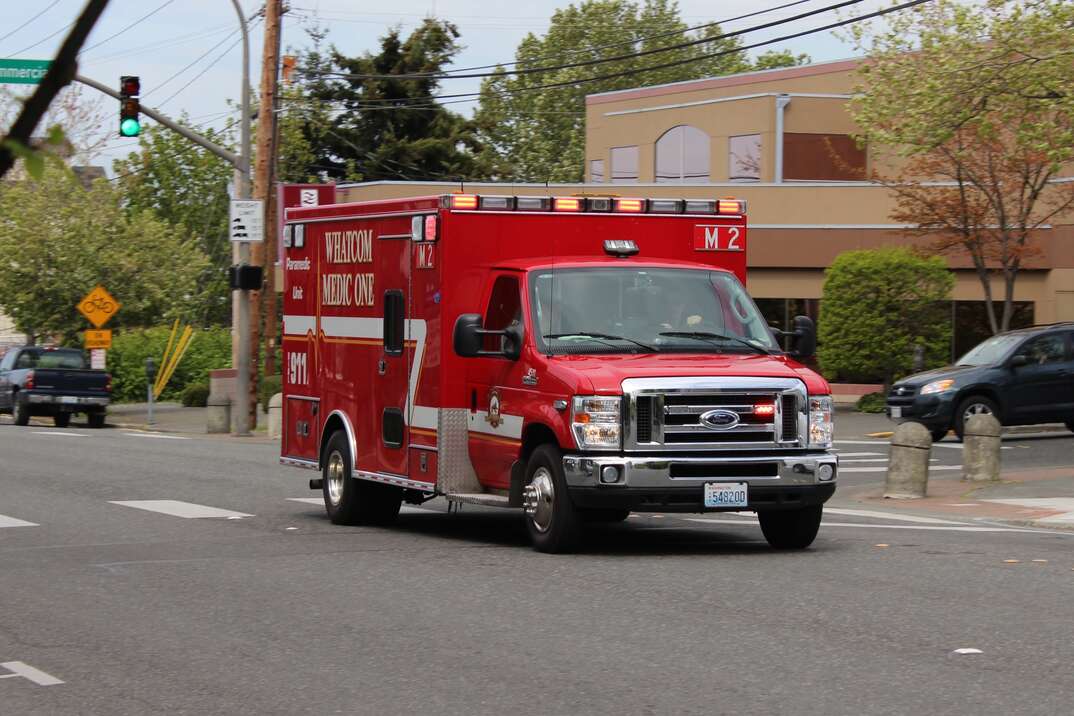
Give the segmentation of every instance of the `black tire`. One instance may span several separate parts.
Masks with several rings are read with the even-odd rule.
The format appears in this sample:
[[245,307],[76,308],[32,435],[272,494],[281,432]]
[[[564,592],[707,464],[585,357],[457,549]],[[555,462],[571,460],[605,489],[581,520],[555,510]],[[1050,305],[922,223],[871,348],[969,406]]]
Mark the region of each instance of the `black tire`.
[[794,510],[766,510],[758,511],[758,517],[763,534],[770,545],[775,549],[792,550],[804,549],[810,546],[816,537],[821,521],[823,509],[822,504]]
[[20,401],[16,398],[13,405],[13,417],[15,425],[25,426],[29,424],[30,412],[28,403],[24,401]]
[[104,428],[105,424],[106,413],[103,410],[87,413],[87,420],[89,428],[96,429]]
[[71,413],[56,413],[53,417],[55,427],[60,428],[67,428],[69,425],[71,417]]
[[1070,420],[1065,422],[1066,426],[1070,431],[1074,432],[1074,420]]
[[630,509],[622,508],[604,508],[602,509],[591,509],[579,510],[579,515],[582,521],[586,523],[615,523],[625,521],[631,513]]
[[334,524],[345,525],[385,525],[395,521],[398,515],[403,495],[403,489],[351,477],[353,465],[347,433],[337,430],[330,438],[326,447],[322,470],[322,488],[327,515]]
[[555,444],[545,444],[536,448],[530,456],[526,468],[526,485],[524,493],[525,523],[533,545],[537,551],[548,553],[566,553],[574,550],[578,543],[581,531],[581,519],[569,496],[563,468],[561,451]]
[[954,429],[958,439],[962,441],[964,432],[964,423],[968,414],[989,413],[996,417],[1001,423],[998,406],[992,399],[981,395],[972,395],[960,401],[954,416]]
[[932,440],[934,443],[943,440],[947,435],[950,429],[946,428],[940,428],[938,429],[933,429],[930,431]]

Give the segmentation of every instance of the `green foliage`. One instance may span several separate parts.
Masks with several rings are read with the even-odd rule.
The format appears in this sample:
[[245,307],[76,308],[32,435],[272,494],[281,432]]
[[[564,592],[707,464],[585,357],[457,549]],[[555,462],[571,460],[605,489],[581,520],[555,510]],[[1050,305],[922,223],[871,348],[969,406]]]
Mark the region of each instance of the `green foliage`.
[[[573,182],[583,179],[585,139],[585,95],[594,93],[736,73],[754,68],[742,52],[733,52],[741,44],[732,37],[646,56],[593,65],[511,76],[498,67],[499,74],[483,81],[479,108],[475,116],[484,160],[500,178],[527,181]],[[586,0],[554,12],[549,29],[541,38],[529,33],[516,50],[514,70],[527,70],[554,65],[609,58],[719,35],[724,31],[716,25],[688,34],[674,0],[645,0],[640,4],[626,0]],[[764,69],[796,64],[809,59],[804,55],[770,52],[760,57],[755,68]],[[582,80],[603,75],[619,75],[608,79],[577,83]],[[565,86],[535,90],[536,86],[568,82]],[[647,68],[674,62],[682,64],[658,69]]]
[[209,383],[191,383],[184,388],[180,395],[180,401],[183,406],[188,407],[206,407],[210,389]]
[[[228,184],[233,175],[233,168],[227,162],[171,130],[158,124],[143,132],[139,139],[139,150],[113,164],[129,213],[151,211],[158,217],[174,225],[185,242],[198,246],[210,260],[198,276],[196,292],[188,305],[187,318],[199,325],[226,325],[230,323],[230,299],[226,271],[232,260],[228,230],[229,210]],[[226,147],[231,145],[230,134],[200,127],[195,130],[208,139]]]
[[69,170],[46,165],[42,181],[28,180],[7,184],[0,193],[0,309],[12,319],[19,331],[32,336],[58,335],[68,344],[80,343],[78,334],[90,326],[76,309],[78,302],[97,284],[103,285],[122,305],[109,324],[109,328],[147,325],[167,318],[185,316],[198,279],[208,262],[199,248],[184,241],[172,227],[148,212],[123,212],[120,195],[109,182],[98,180],[87,190]]
[[[379,53],[348,57],[334,48],[322,54],[317,46],[302,55],[297,73],[302,83],[283,96],[288,105],[281,122],[282,176],[360,181],[471,179],[484,177],[486,171],[475,161],[476,144],[471,123],[459,115],[445,109],[433,99],[440,86],[435,74],[441,72],[459,52],[458,31],[452,23],[428,18],[403,41],[396,27],[382,37]],[[428,77],[393,78],[389,76],[428,73]],[[328,112],[333,109],[346,109],[333,117]]]
[[[114,336],[112,349],[107,353],[108,369],[113,377],[113,397],[118,402],[141,402],[146,400],[147,377],[145,372],[146,358],[152,358],[159,368],[171,331],[171,326],[163,326],[148,329],[123,331]],[[208,370],[231,367],[231,332],[226,328],[195,329],[190,345],[161,396],[159,400],[176,400],[181,398],[184,390],[189,384],[208,383]]]
[[282,392],[282,375],[262,376],[259,388],[259,401],[263,412],[267,412],[269,407],[269,401],[274,394]]
[[886,394],[882,392],[873,392],[861,396],[856,403],[856,411],[866,413],[884,413],[886,409]]
[[841,254],[827,271],[822,298],[818,334],[818,360],[827,378],[856,381],[884,380],[885,390],[897,376],[908,373],[912,369],[915,345],[925,348],[925,367],[944,365],[949,357],[951,332],[948,302],[955,280],[941,257],[919,257],[903,247],[867,251],[852,251]]

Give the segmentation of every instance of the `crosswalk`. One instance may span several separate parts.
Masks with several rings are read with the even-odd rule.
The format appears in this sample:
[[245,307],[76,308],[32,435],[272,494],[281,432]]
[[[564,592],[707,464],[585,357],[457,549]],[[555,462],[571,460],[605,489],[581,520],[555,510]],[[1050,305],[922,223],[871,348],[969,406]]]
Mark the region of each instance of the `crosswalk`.
[[[873,440],[835,440],[833,449],[840,457],[840,474],[886,473],[890,459],[889,445],[886,441],[875,439]],[[952,458],[960,458],[955,453],[933,453],[943,457],[931,457],[929,471],[957,471],[962,469],[961,464],[944,463]],[[959,450],[963,447],[961,443],[938,443],[933,446]],[[868,446],[874,450],[863,450],[861,446]]]

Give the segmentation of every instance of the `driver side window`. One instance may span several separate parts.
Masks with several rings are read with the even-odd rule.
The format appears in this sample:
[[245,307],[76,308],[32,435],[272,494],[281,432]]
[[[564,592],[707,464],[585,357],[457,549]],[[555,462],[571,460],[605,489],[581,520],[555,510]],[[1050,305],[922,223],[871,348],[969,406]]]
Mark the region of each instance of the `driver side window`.
[[25,369],[34,368],[37,363],[37,355],[34,353],[29,351],[21,352],[15,362],[15,370]]
[[1027,357],[1029,365],[1042,365],[1065,362],[1065,342],[1062,334],[1051,334],[1053,335],[1040,336],[1027,341],[1018,353]]
[[[521,306],[519,282],[516,276],[500,276],[496,280],[492,290],[483,320],[483,327],[488,330],[503,330],[513,323],[521,321]],[[501,350],[501,337],[495,336],[485,336],[483,350],[494,351]]]

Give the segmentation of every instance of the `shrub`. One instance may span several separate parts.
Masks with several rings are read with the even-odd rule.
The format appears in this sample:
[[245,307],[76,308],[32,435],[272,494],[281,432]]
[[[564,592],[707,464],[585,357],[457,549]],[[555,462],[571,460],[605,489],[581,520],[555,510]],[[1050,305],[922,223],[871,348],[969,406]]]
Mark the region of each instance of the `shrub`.
[[182,405],[186,407],[206,407],[210,390],[209,383],[191,383],[182,390],[180,398]]
[[[113,397],[118,402],[136,402],[146,400],[147,377],[145,372],[146,358],[152,358],[158,365],[158,370],[162,370],[160,363],[171,332],[171,326],[146,329],[130,329],[115,333],[112,347],[107,356],[107,367],[113,378]],[[161,396],[160,400],[178,400],[187,384],[208,383],[208,370],[231,367],[231,330],[221,326],[207,329],[196,329],[186,352]]]
[[882,392],[873,392],[861,396],[856,403],[856,407],[857,411],[865,413],[883,413],[886,409],[886,395]]
[[261,406],[263,412],[267,412],[269,401],[273,395],[282,391],[282,375],[262,376],[259,393],[259,397]]

